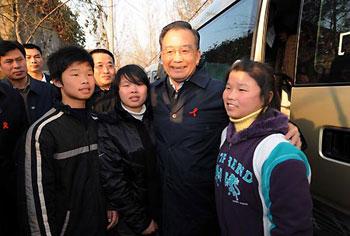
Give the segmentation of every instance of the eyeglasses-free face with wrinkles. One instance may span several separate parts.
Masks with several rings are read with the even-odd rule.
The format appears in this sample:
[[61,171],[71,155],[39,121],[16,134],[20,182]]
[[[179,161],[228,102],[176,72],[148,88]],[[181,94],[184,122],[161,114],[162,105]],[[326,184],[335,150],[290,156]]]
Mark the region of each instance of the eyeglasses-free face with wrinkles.
[[162,45],[161,57],[163,65],[165,71],[171,79],[175,82],[180,83],[187,79],[193,74],[200,59],[200,51],[197,49],[195,37],[190,30],[180,29],[174,29],[167,32],[164,37],[161,43]]

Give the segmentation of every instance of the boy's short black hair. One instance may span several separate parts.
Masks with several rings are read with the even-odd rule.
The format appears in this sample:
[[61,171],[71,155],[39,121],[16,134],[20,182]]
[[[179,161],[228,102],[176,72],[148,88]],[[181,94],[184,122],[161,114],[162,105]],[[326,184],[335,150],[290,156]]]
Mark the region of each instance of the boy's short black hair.
[[95,49],[91,51],[90,50],[90,55],[92,55],[96,53],[101,53],[109,55],[112,59],[114,65],[115,63],[115,61],[113,53],[106,49],[99,48],[101,49]]
[[4,40],[0,40],[0,56],[4,56],[10,51],[17,49],[21,52],[24,57],[26,56],[26,53],[24,48],[19,42],[15,41]]
[[60,49],[49,56],[47,63],[49,69],[50,75],[53,80],[56,80],[62,82],[62,74],[69,66],[75,62],[88,62],[92,68],[93,70],[94,66],[94,63],[91,55],[84,49],[80,47],[76,46],[69,46]]
[[23,47],[26,49],[35,49],[39,51],[42,56],[42,51],[40,47],[37,45],[30,43],[26,43],[28,44],[23,44]]

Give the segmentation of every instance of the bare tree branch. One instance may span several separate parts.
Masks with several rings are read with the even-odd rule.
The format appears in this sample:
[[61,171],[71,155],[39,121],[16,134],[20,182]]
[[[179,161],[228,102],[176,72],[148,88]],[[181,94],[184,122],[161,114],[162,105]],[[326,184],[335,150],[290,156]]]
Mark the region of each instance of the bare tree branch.
[[67,0],[58,5],[44,17],[40,20],[34,28],[30,35],[28,37],[26,41],[27,44],[31,39],[36,31],[42,23],[56,11],[68,2],[71,0]]
[[14,23],[14,20],[5,15],[1,13],[0,12],[0,16],[4,17],[5,18],[12,23]]
[[8,7],[13,5],[11,4],[3,4],[5,5],[0,5],[0,8],[3,8]]

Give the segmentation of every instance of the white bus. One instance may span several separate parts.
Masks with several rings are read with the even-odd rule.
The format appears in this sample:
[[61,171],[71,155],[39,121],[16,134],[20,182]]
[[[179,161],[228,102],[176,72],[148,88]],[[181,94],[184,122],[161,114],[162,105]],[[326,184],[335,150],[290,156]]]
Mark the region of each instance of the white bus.
[[[200,32],[200,48],[202,52],[202,63],[213,77],[222,80],[228,68],[235,60],[245,57],[268,63],[274,67],[277,76],[281,81],[281,87],[287,92],[290,104],[290,119],[298,125],[306,140],[307,144],[305,151],[312,168],[312,178],[311,189],[314,200],[315,235],[343,235],[350,235],[350,1],[346,0],[216,0],[190,23]],[[289,102],[281,106],[288,110]]]

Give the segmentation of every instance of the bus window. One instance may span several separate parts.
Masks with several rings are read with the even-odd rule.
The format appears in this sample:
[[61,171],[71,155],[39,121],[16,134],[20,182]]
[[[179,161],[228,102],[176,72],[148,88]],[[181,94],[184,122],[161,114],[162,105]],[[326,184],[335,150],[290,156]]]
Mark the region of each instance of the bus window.
[[276,74],[282,74],[289,77],[290,80],[294,77],[295,60],[297,41],[297,30],[300,7],[300,0],[271,0],[269,10],[269,16],[265,52],[265,62],[271,65],[274,69]]
[[291,92],[295,70],[295,65],[297,46],[297,32],[300,7],[300,0],[270,0],[269,14],[266,37],[265,54],[265,62],[271,65],[274,69],[277,80],[277,84],[281,101],[280,111],[289,116],[290,114],[290,108]]
[[298,63],[296,79],[296,84],[302,85],[304,84],[313,85],[348,83],[350,82],[350,2],[339,0],[317,0],[305,0],[303,8],[301,23],[299,48],[298,55]]
[[226,72],[231,64],[236,60],[245,57],[249,58],[252,45],[253,30],[255,26],[258,3],[256,0],[240,0],[242,1],[237,1],[225,11],[199,29],[200,37],[200,48],[202,52],[202,62],[213,78],[221,80],[224,80]]

